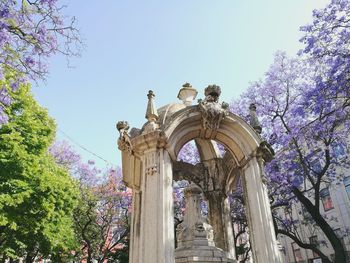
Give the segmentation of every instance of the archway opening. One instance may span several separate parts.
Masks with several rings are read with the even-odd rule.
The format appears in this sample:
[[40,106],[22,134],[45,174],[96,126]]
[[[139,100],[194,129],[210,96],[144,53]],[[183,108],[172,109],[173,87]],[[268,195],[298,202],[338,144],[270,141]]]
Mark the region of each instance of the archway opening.
[[[241,185],[240,174],[234,174],[234,169],[235,163],[231,154],[226,147],[222,144],[213,140],[201,140],[197,139],[188,141],[183,145],[178,154],[177,160],[174,164],[174,179],[173,183],[174,197],[175,244],[175,248],[177,248],[177,240],[176,229],[182,222],[186,207],[184,195],[184,190],[192,183],[196,184],[202,189],[201,200],[201,213],[207,222],[214,225],[214,230],[218,232],[213,234],[222,238],[216,237],[215,239],[222,250],[228,250],[228,233],[224,234],[225,229],[224,222],[219,221],[223,218],[224,208],[218,203],[223,203],[227,198],[228,202],[229,212],[228,218],[233,225],[232,232],[234,250],[237,257],[236,259],[248,259],[250,255],[249,237],[243,198],[243,191]],[[215,178],[215,173],[220,173],[222,182],[219,182],[220,178]],[[216,171],[209,172],[211,166],[216,166]],[[221,188],[215,188],[214,184],[222,184]],[[209,173],[212,173],[213,178],[208,178]],[[213,179],[210,183],[207,179]],[[213,207],[216,202],[218,205]]]

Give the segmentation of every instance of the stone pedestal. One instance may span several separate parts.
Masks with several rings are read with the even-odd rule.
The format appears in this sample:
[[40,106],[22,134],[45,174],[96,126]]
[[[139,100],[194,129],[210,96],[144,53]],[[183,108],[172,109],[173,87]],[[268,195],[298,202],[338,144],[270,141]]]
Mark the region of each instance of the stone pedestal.
[[195,247],[188,249],[183,249],[185,248],[177,249],[175,251],[175,262],[178,263],[219,263],[217,262],[226,263],[233,263],[237,261],[232,259],[227,258],[227,253],[220,249],[215,247],[205,246],[197,246],[199,247]]
[[175,251],[175,263],[190,263],[194,262],[198,263],[203,262],[209,263],[213,262],[236,262],[228,257],[228,253],[219,248],[216,247],[213,238],[213,229],[205,220],[201,215],[200,200],[200,196],[202,191],[199,187],[192,183],[190,186],[185,189],[186,209],[184,220],[178,227],[177,231],[178,243],[178,247]]

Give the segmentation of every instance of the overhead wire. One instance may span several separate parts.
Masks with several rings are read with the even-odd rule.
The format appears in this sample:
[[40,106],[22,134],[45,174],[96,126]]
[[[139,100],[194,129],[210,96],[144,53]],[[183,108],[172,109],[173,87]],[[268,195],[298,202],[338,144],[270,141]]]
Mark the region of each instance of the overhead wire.
[[[116,165],[109,161],[92,151],[88,149],[84,146],[75,140],[70,136],[62,130],[57,127],[57,131],[58,131],[62,134],[70,141],[83,150],[91,154],[97,158],[101,160],[107,164],[111,166],[115,166]],[[19,132],[24,134],[32,136],[30,135],[33,135],[29,133],[22,130],[17,127],[14,128],[14,129]]]
[[62,134],[69,140],[83,150],[91,154],[97,158],[103,161],[107,164],[112,166],[116,166],[104,158],[90,150],[86,148],[86,147],[79,143],[66,133],[59,128],[56,129]]

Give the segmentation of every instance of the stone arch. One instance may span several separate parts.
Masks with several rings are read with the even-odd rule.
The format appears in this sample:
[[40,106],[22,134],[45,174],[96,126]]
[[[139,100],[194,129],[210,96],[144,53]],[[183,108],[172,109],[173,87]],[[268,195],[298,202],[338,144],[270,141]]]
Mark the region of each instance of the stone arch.
[[[180,150],[189,140],[197,140],[202,152],[201,160],[211,160],[219,157],[213,141],[221,142],[229,152],[234,162],[234,166],[225,180],[230,181],[227,184],[229,189],[225,189],[225,194],[234,187],[237,182],[237,174],[245,174],[243,169],[249,161],[250,163],[258,162],[255,157],[257,156],[259,147],[262,142],[261,138],[251,126],[237,115],[230,113],[221,121],[218,129],[206,134],[203,126],[202,113],[197,106],[191,106],[175,113],[170,123],[163,127],[164,134],[168,139],[168,143],[166,148],[173,161],[175,161]],[[216,207],[216,213],[225,214],[222,218],[211,221],[220,224],[216,228],[212,222],[214,230],[214,235],[223,228],[226,233],[222,234],[225,240],[219,238],[215,238],[215,242],[220,248],[228,250],[235,245],[233,243],[233,238],[229,238],[232,231],[232,226],[226,225],[224,228],[225,221],[230,220],[228,202],[224,196],[218,199],[209,200],[209,207]],[[256,226],[253,226],[256,220],[254,220],[252,211],[256,209],[248,209],[248,218],[252,218],[250,225],[251,229],[257,229],[258,225],[261,225],[262,221],[256,222]],[[249,191],[252,191],[251,184],[244,184],[245,196],[247,199],[251,199]],[[191,172],[187,167],[188,174],[192,174],[198,178],[193,172],[198,174],[198,167],[193,167]],[[258,254],[258,241],[252,242],[256,248],[253,253]],[[255,174],[260,181],[262,171],[260,168]],[[179,171],[179,166],[182,170],[187,169],[179,164],[174,167]],[[230,250],[231,256],[234,256],[234,251]],[[254,176],[252,173],[246,176]],[[273,233],[269,235],[273,239]],[[219,206],[218,201],[223,203]],[[221,223],[216,222],[221,220]]]
[[[123,178],[127,185],[133,189],[133,201],[134,213],[132,217],[130,262],[135,263],[167,262],[174,263],[174,250],[172,194],[173,165],[179,152],[184,144],[191,140],[195,140],[202,159],[209,162],[213,159],[218,158],[218,152],[212,140],[222,143],[229,152],[226,157],[233,159],[235,168],[228,176],[232,179],[235,173],[242,174],[243,184],[248,215],[247,214],[254,262],[280,262],[280,258],[273,226],[271,213],[264,178],[263,163],[271,157],[271,150],[250,125],[238,116],[228,111],[228,104],[218,104],[220,89],[216,85],[208,86],[205,92],[206,98],[197,105],[191,106],[186,104],[169,116],[164,115],[158,123],[158,114],[153,104],[154,93],[150,91],[146,115],[148,121],[141,130],[136,129],[128,133],[128,124],[120,121],[117,126],[120,133],[118,147],[122,150],[123,172]],[[169,108],[176,108],[167,106],[165,113],[170,112]],[[234,185],[234,179],[229,185]]]
[[[196,141],[196,145],[202,161],[209,160],[221,157],[217,146],[216,142],[222,143],[229,152],[226,153],[224,157],[226,160],[234,163],[228,179],[228,187],[227,192],[234,189],[238,183],[238,179],[241,174],[240,165],[245,163],[249,157],[249,154],[253,153],[260,145],[262,141],[253,128],[244,120],[236,114],[230,113],[227,119],[224,120],[214,138],[210,139],[205,139],[195,136],[200,136],[202,129],[200,119],[200,113],[195,105],[191,107],[188,107],[176,113],[172,118],[171,122],[164,126],[165,133],[166,133],[169,140],[167,149],[173,161],[177,159],[179,152],[186,143],[192,140]],[[250,149],[245,152],[238,147],[244,145],[250,141]],[[240,134],[246,134],[246,137],[238,137],[239,142],[232,141],[232,138]],[[233,149],[238,151],[238,153],[232,153],[232,149],[228,145],[234,145]],[[187,137],[187,141],[183,139]],[[231,143],[227,143],[227,141],[231,141]]]
[[222,121],[218,130],[210,134],[210,138],[204,138],[201,117],[201,113],[195,105],[184,109],[174,114],[171,122],[164,126],[164,132],[168,140],[168,144],[167,149],[172,159],[175,160],[181,148],[189,141],[195,139],[199,139],[203,149],[204,159],[218,157],[210,140],[214,140],[220,142],[227,148],[238,163],[240,163],[247,159],[252,152],[258,148],[261,142],[261,138],[257,134],[252,127],[241,118],[235,114],[231,113]]

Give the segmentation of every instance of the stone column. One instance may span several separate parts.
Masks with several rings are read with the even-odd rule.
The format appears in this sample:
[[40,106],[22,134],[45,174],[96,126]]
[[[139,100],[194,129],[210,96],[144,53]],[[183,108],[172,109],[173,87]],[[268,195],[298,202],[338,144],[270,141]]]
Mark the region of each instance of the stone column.
[[223,225],[226,243],[226,249],[229,258],[235,259],[236,257],[235,251],[234,234],[232,223],[231,213],[229,200],[228,197],[223,200],[223,217],[224,225]]
[[140,190],[133,189],[133,209],[131,229],[130,258],[129,263],[174,263],[174,232],[172,186],[172,167],[170,158],[166,150],[154,147],[145,151],[141,157],[142,163],[141,181]]
[[211,191],[206,194],[209,206],[208,213],[209,222],[213,228],[214,232],[214,241],[217,247],[218,247],[226,251],[227,247],[226,243],[224,227],[224,219],[223,215],[224,211],[223,207],[224,203],[225,197],[224,193],[220,191]]
[[233,234],[232,219],[230,213],[230,207],[228,199],[224,193],[219,191],[214,191],[206,194],[207,200],[208,200],[209,208],[208,214],[209,222],[213,228],[214,232],[214,241],[216,246],[228,252],[228,257],[233,259],[235,258],[234,241]]
[[265,182],[261,157],[254,157],[244,166],[244,174],[242,180],[244,191],[244,195],[247,213],[247,217],[249,226],[249,232],[252,251],[253,263],[281,263],[280,259],[272,218],[266,185]]
[[223,159],[219,158],[214,158],[214,159],[203,161],[206,168],[201,184],[209,206],[208,213],[209,222],[214,231],[214,241],[216,246],[228,252],[230,258],[235,258],[234,243],[232,223],[230,212],[230,206],[225,193],[226,189],[226,183],[229,171],[225,167]]
[[133,210],[131,216],[131,224],[130,241],[129,262],[133,263],[134,262],[140,262],[139,258],[140,250],[140,225],[141,203],[141,193],[139,190],[133,189],[133,193],[132,206]]

